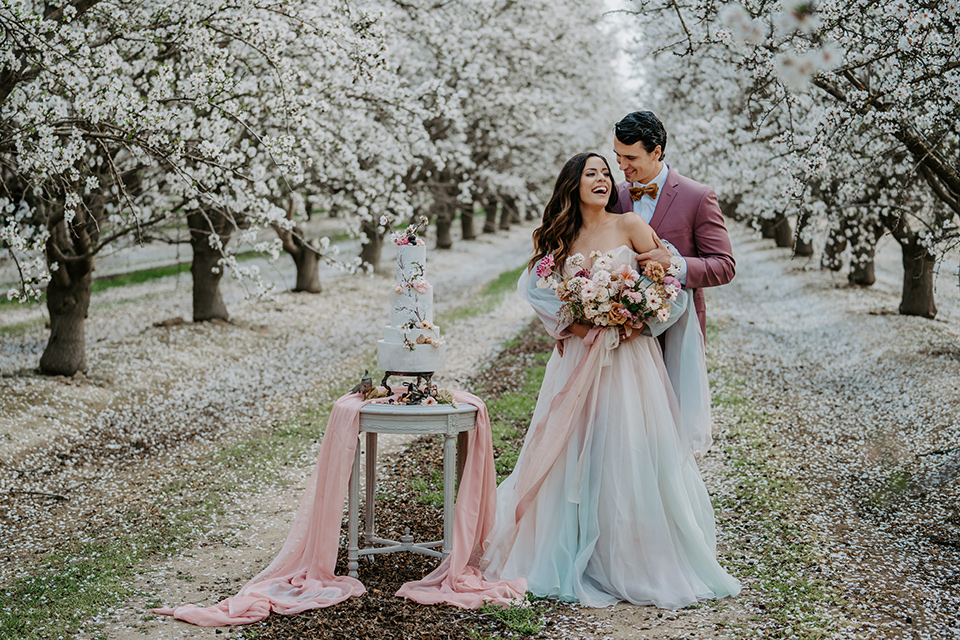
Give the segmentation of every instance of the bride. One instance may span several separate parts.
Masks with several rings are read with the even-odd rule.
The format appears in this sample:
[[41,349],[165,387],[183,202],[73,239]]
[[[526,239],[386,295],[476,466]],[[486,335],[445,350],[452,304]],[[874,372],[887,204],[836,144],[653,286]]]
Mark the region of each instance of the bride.
[[[531,593],[601,607],[623,601],[674,609],[705,599],[739,594],[739,583],[717,563],[715,523],[711,504],[693,452],[706,449],[710,441],[709,401],[700,332],[685,292],[680,293],[668,323],[654,323],[642,332],[558,322],[561,304],[551,290],[536,288],[535,264],[550,254],[560,269],[571,254],[609,253],[616,265],[635,265],[636,255],[654,248],[658,242],[651,227],[637,215],[614,214],[617,196],[606,160],[598,154],[585,153],[572,157],[562,169],[540,226],[534,233],[534,256],[519,283],[520,292],[532,303],[549,333],[560,341],[548,363],[535,412],[514,472],[497,488],[497,522],[484,547],[481,568],[488,579],[525,578]],[[654,336],[668,329],[665,352]]]

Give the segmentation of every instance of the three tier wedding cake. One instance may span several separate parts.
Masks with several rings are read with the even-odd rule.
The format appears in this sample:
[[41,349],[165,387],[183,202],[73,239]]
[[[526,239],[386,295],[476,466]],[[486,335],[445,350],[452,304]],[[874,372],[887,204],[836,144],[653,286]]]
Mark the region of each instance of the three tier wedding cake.
[[416,233],[416,227],[410,227],[404,232],[394,233],[393,240],[397,247],[397,265],[396,280],[391,298],[390,324],[384,328],[384,338],[377,343],[378,367],[388,374],[431,374],[441,369],[445,358],[445,347],[438,328],[433,322],[433,288],[425,278],[426,248],[424,241]]

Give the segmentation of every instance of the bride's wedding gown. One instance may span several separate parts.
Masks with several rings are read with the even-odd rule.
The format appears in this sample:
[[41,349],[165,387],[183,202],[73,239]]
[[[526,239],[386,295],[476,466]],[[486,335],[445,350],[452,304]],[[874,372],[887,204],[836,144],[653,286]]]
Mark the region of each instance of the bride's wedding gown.
[[[620,345],[612,328],[601,332],[592,359],[585,341],[575,337],[566,339],[562,358],[555,350],[548,363],[535,412],[515,470],[498,488],[496,525],[480,561],[486,577],[497,579],[526,578],[531,593],[603,607],[622,600],[674,609],[705,599],[738,594],[740,584],[717,563],[715,522],[710,499],[698,469],[680,408],[656,338],[642,336]],[[624,245],[612,253],[619,264],[633,264],[635,254]],[[550,330],[549,314],[531,300]]]

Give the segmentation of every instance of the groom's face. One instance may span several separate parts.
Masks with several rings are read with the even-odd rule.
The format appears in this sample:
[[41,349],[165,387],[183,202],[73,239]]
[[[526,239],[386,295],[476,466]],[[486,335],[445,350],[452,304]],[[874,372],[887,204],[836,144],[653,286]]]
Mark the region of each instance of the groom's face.
[[619,167],[628,182],[638,182],[644,184],[651,182],[659,173],[662,167],[660,160],[661,150],[660,145],[656,146],[652,152],[648,152],[640,141],[627,146],[615,138],[614,149]]

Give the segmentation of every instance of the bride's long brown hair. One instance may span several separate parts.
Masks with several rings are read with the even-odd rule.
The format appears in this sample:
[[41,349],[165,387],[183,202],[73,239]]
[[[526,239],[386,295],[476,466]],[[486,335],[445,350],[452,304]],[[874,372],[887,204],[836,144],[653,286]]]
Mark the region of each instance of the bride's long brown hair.
[[[549,254],[553,255],[557,268],[562,268],[566,259],[570,253],[570,248],[579,233],[583,223],[579,193],[581,177],[588,159],[592,157],[599,157],[604,163],[609,174],[610,167],[606,159],[598,153],[588,152],[575,155],[566,162],[561,170],[556,182],[553,193],[544,211],[541,225],[533,233],[534,255],[529,264],[530,269],[541,259]],[[610,194],[605,210],[614,213],[618,201],[618,191],[611,176]]]

